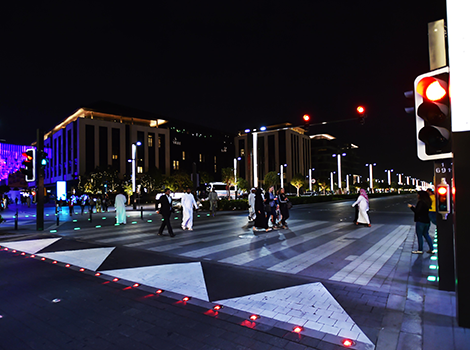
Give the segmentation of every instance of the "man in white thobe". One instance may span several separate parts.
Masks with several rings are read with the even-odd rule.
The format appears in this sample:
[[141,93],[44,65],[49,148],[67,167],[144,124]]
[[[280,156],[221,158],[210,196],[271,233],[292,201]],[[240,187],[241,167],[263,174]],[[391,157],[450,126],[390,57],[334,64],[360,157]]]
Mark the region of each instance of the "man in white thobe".
[[116,223],[119,224],[126,224],[126,211],[125,207],[127,199],[126,198],[122,191],[120,191],[120,193],[116,196],[115,200],[116,218]]
[[182,226],[183,230],[187,230],[192,231],[193,229],[193,208],[197,208],[197,204],[192,193],[190,188],[187,188],[187,192],[182,196],[181,201],[183,212]]
[[256,216],[255,205],[255,195],[256,189],[254,188],[252,188],[250,193],[248,196],[249,212],[248,219],[250,222],[255,220]]

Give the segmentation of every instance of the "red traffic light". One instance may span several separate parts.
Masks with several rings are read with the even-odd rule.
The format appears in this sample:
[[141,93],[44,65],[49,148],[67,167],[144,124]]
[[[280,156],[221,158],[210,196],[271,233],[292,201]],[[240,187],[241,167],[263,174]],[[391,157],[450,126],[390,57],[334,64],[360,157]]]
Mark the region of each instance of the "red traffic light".
[[442,195],[446,195],[447,193],[447,187],[439,187],[437,191],[438,193],[438,194]]
[[357,110],[358,113],[362,115],[363,114],[365,113],[365,108],[362,106],[358,106],[356,110]]
[[303,118],[302,116],[304,122],[310,122],[310,116],[306,114],[304,116],[303,114]]
[[419,81],[416,87],[416,92],[425,98],[430,101],[438,101],[444,98],[447,94],[447,84],[443,80],[432,77],[425,77]]
[[26,162],[30,162],[33,158],[33,156],[25,152],[24,153],[23,151],[22,156],[26,158],[24,161]]

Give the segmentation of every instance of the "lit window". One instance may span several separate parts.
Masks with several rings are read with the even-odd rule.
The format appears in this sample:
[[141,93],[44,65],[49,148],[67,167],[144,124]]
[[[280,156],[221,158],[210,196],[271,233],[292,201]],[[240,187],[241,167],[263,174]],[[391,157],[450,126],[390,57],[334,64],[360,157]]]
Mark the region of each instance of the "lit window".
[[179,170],[179,161],[175,160],[173,162],[173,170]]
[[137,172],[139,173],[143,173],[143,167],[142,166],[138,166],[137,168]]
[[241,156],[245,156],[245,149],[241,149],[240,152]]
[[214,158],[214,164],[216,164],[217,160],[215,155]]
[[182,160],[185,160],[185,151],[182,151]]
[[203,155],[201,154],[199,154],[199,162],[202,162],[203,160]]
[[153,139],[152,135],[148,135],[148,147],[153,147]]
[[118,159],[118,155],[114,154],[112,155],[112,159]]

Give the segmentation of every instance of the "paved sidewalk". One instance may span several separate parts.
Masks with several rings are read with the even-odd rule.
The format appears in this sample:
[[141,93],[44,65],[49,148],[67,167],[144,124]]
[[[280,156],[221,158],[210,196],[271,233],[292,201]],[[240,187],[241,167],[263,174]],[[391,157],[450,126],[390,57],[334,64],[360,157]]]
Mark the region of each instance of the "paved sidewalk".
[[[256,321],[247,320],[248,312],[232,312],[228,305],[215,316],[208,303],[194,298],[185,303],[181,301],[182,295],[171,293],[156,296],[155,291],[144,286],[132,288],[128,281],[113,283],[109,280],[103,281],[89,273],[81,273],[75,268],[65,268],[63,263],[56,266],[10,252],[0,251],[0,269],[2,276],[0,283],[0,313],[4,316],[0,321],[0,331],[1,339],[9,338],[8,342],[0,343],[6,349],[22,349],[12,344],[23,344],[28,337],[37,340],[40,334],[49,334],[42,343],[26,343],[24,349],[88,348],[113,349],[127,348],[194,349],[342,349],[332,339],[316,337],[314,333],[294,333],[271,321],[268,316]],[[386,288],[367,288],[339,281],[335,282],[319,279],[304,282],[321,282],[379,350],[431,350],[435,349],[464,350],[470,342],[470,330],[458,327],[455,311],[455,293],[439,291],[436,282],[429,280],[427,276],[437,275],[429,267],[437,262],[428,255],[415,255],[410,253],[416,245],[414,232],[410,231],[404,243],[390,259],[396,259],[396,268],[390,275]],[[54,308],[62,307],[67,299],[75,305],[64,307],[60,315],[61,321],[48,319],[48,313]],[[35,236],[38,232],[24,230],[12,233],[2,241],[18,236],[18,241],[28,235]],[[288,280],[290,276],[269,272],[278,278]],[[26,334],[15,331],[16,327],[29,329]],[[231,267],[230,274],[240,273],[237,267]],[[135,259],[131,254],[124,254],[126,261]],[[79,215],[76,219],[86,224],[86,218]],[[91,306],[91,316],[85,315],[85,310]],[[15,319],[14,327],[4,321]],[[0,232],[5,236],[8,230],[1,228]],[[162,327],[166,330],[161,334],[156,330]],[[62,299],[58,304],[51,301],[57,298]],[[137,217],[141,212],[130,212]],[[143,329],[138,328],[141,323],[145,325]],[[166,310],[161,316],[159,310]],[[170,319],[169,325],[163,320]]]

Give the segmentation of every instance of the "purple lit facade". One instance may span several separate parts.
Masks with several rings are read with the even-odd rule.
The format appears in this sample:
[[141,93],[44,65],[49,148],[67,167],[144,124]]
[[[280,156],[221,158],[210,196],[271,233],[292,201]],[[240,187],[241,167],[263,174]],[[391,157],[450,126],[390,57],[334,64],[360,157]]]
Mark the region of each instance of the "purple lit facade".
[[22,162],[26,158],[21,155],[28,149],[32,148],[32,146],[15,145],[13,144],[0,143],[0,181],[4,181],[8,179],[8,175],[17,172],[22,166]]

